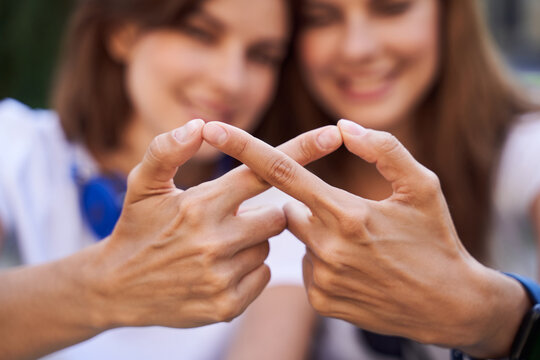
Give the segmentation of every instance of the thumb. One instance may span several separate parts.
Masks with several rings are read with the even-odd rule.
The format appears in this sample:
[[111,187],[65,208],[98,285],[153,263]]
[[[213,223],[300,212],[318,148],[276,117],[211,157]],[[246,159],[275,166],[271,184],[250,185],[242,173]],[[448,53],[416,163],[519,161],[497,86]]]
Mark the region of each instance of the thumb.
[[420,164],[400,142],[392,135],[386,132],[367,129],[351,121],[342,119],[338,123],[338,127],[341,131],[344,143],[349,151],[368,162],[376,164],[378,170],[383,177],[392,184],[394,194],[399,194],[414,195],[428,188],[440,187],[438,179],[434,173]]
[[173,180],[178,168],[193,156],[198,150],[202,143],[202,129],[205,121],[198,119],[190,121],[183,126],[172,131],[156,136],[147,149],[142,161],[131,171],[128,177],[128,190],[126,196],[126,202],[135,202],[149,195],[176,189]]

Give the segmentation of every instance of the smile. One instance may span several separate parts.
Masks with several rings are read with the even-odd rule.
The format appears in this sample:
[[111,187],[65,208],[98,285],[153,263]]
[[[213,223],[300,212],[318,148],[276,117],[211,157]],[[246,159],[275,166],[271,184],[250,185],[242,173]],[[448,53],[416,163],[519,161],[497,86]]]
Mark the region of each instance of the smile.
[[396,76],[395,76],[394,72],[388,72],[382,75],[371,75],[361,76],[355,75],[351,76],[339,75],[336,78],[336,86],[345,98],[357,102],[371,102],[380,100],[388,94],[394,85]]

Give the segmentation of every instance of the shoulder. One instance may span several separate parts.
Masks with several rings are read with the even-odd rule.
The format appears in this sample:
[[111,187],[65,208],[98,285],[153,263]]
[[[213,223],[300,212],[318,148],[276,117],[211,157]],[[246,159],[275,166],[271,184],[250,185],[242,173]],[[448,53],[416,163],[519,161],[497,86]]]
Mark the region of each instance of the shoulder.
[[540,168],[538,165],[538,159],[540,159],[540,113],[530,113],[522,116],[517,120],[508,133],[505,143],[502,149],[496,182],[496,200],[505,208],[520,212],[527,211],[536,197],[540,192]]
[[45,151],[52,155],[55,150],[58,151],[67,143],[65,139],[64,134],[57,116],[55,112],[50,110],[40,110],[32,109],[21,103],[12,99],[0,100],[0,161],[3,167],[18,160],[22,160],[21,157],[27,156],[28,152],[37,151]]
[[506,147],[511,146],[517,146],[523,143],[529,145],[531,140],[537,143],[538,137],[540,134],[540,112],[531,113],[525,114],[519,117],[509,131],[506,143]]
[[[21,132],[25,130],[32,132],[41,130],[42,131],[47,131],[48,129],[61,130],[60,124],[57,116],[55,112],[51,110],[33,109],[13,99],[9,99],[0,100],[0,126],[2,130],[11,131],[16,131]],[[20,132],[18,138],[20,138],[22,134]]]

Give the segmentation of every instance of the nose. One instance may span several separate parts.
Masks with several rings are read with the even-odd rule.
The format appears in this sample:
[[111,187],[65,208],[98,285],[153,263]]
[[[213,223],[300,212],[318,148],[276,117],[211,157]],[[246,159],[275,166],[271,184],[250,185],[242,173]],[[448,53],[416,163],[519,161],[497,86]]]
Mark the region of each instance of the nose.
[[241,44],[233,43],[223,45],[216,57],[213,68],[208,70],[213,82],[216,90],[227,96],[233,96],[238,94],[242,89],[245,81],[246,73],[246,61],[243,48]]
[[360,14],[351,14],[343,28],[344,35],[341,48],[344,59],[353,62],[369,60],[373,58],[376,55],[379,48],[379,42],[377,36],[375,27],[364,17]]

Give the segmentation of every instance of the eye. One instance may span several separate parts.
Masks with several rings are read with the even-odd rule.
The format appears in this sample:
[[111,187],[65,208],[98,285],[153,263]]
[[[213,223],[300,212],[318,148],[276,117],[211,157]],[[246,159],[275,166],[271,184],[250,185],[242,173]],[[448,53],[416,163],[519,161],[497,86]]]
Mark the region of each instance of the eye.
[[339,21],[341,17],[339,10],[325,4],[308,4],[303,7],[300,14],[301,18],[301,24],[305,27],[319,27],[328,26],[333,24]]
[[268,51],[258,49],[254,49],[248,52],[248,59],[253,62],[257,64],[273,68],[278,68],[281,64],[283,60],[283,55],[279,54],[275,54]]
[[211,44],[217,41],[218,36],[211,30],[207,29],[203,26],[187,22],[181,25],[181,31],[185,33],[188,36],[196,40],[206,44]]
[[412,6],[411,1],[385,1],[377,0],[372,3],[373,10],[377,13],[386,16],[395,16],[403,14]]

